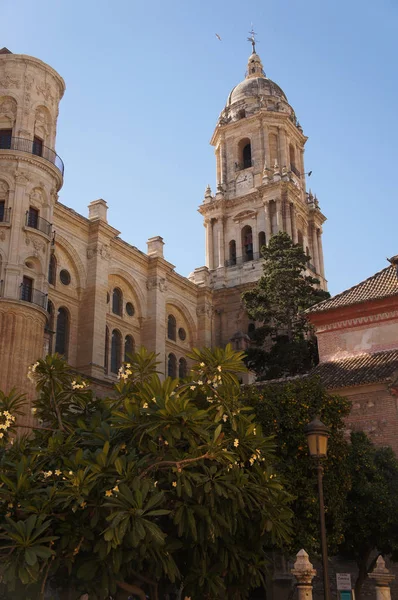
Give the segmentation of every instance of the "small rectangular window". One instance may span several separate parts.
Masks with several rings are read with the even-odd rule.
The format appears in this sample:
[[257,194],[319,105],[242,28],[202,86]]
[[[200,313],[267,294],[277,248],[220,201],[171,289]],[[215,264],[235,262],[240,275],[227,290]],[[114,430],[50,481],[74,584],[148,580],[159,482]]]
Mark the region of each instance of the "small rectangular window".
[[33,144],[32,153],[39,156],[42,156],[43,152],[43,140],[42,140],[36,136],[34,136]]
[[30,227],[37,229],[38,227],[39,212],[36,208],[30,207],[28,212],[27,225]]
[[0,222],[2,222],[4,221],[5,209],[5,201],[0,201]]
[[12,135],[12,129],[0,129],[0,149],[10,149],[11,147]]

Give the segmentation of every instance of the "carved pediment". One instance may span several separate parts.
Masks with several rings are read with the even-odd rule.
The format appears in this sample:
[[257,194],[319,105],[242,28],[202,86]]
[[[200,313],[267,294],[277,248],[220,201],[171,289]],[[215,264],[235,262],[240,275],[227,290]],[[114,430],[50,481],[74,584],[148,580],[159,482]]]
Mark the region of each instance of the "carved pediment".
[[256,219],[257,213],[258,212],[252,209],[248,209],[238,213],[238,214],[233,217],[233,222],[238,222],[249,219]]

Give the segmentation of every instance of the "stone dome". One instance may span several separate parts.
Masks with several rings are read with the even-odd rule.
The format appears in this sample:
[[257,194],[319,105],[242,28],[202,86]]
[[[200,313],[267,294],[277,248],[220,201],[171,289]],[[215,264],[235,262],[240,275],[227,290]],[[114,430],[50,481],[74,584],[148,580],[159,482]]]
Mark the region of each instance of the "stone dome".
[[253,52],[248,60],[246,77],[242,82],[235,86],[229,95],[226,106],[228,107],[238,102],[244,101],[249,98],[254,98],[264,96],[272,96],[287,101],[287,98],[282,89],[275,83],[266,77],[263,68],[260,57],[257,53]]
[[230,106],[233,104],[244,100],[251,97],[266,96],[272,96],[287,100],[287,98],[282,89],[275,83],[264,76],[263,77],[247,78],[233,88],[228,97],[226,106]]

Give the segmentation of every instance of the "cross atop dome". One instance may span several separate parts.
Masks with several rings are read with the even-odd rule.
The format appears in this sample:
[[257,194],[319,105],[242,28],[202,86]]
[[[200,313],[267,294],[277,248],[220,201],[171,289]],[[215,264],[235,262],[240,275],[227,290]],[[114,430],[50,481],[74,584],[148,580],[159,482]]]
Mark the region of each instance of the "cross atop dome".
[[250,37],[247,38],[248,41],[251,42],[252,46],[252,53],[255,54],[256,52],[255,43],[256,45],[256,38],[255,40],[256,32],[254,31],[253,24],[250,33]]

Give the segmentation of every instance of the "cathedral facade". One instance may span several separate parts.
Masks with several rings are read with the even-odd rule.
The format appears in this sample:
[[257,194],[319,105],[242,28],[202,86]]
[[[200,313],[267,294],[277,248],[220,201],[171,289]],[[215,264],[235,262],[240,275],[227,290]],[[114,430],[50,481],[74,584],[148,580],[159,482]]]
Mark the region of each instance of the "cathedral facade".
[[0,389],[7,392],[14,386],[30,395],[34,393],[26,376],[28,366],[48,352],[64,354],[73,368],[105,387],[114,383],[124,355],[141,346],[158,353],[161,371],[172,376],[185,376],[188,366],[187,355],[192,347],[224,345],[232,340],[236,348],[244,348],[254,324],[249,322],[242,305],[241,293],[261,277],[262,265],[260,250],[276,232],[285,231],[312,256],[307,271],[319,279],[322,288],[326,289],[322,247],[322,225],[325,221],[316,197],[306,191],[304,148],[307,139],[282,89],[265,75],[260,58],[254,49],[249,59],[245,79],[232,90],[218,120],[211,142],[215,150],[217,180],[214,194],[208,185],[199,211],[203,215],[206,234],[206,265],[198,268],[187,278],[180,276],[164,256],[162,237],[148,239],[146,253],[127,243],[107,220],[107,203],[101,199],[89,203],[87,216],[80,215],[58,200],[64,177],[64,165],[55,148],[58,108],[65,90],[64,81],[56,71],[38,59],[3,49],[0,53]]

